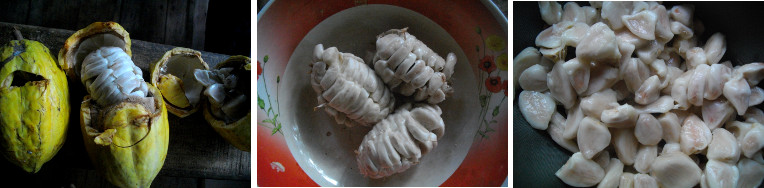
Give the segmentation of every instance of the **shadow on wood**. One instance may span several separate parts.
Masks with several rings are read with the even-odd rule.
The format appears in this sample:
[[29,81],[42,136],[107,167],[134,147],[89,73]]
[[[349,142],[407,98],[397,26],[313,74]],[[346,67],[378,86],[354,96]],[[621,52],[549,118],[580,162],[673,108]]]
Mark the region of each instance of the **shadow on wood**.
[[[185,118],[181,119],[173,115],[169,115],[170,129],[170,141],[166,160],[158,176],[167,177],[202,178],[249,181],[251,177],[251,154],[237,149],[220,137],[208,124],[200,111]],[[0,159],[0,169],[7,169],[3,178],[11,183],[29,183],[35,187],[67,186],[73,182],[84,182],[93,183],[90,178],[98,178],[97,183],[105,180],[97,175],[84,148],[79,122],[79,108],[86,91],[78,80],[69,80],[71,109],[69,126],[66,140],[62,148],[52,160],[42,166],[41,171],[36,174],[29,174],[4,159]],[[38,41],[46,45],[56,57],[64,42],[74,31],[5,23],[0,22],[0,44],[5,45],[12,37],[12,27],[17,27],[25,38]],[[144,71],[144,79],[148,79],[149,64],[159,58],[167,51],[173,48],[173,46],[159,44],[136,40],[132,40],[133,62]],[[202,58],[212,67],[230,56],[202,51]],[[99,187],[104,184],[97,184],[89,187]]]
[[[5,0],[0,2],[0,22],[5,22],[71,30],[81,29],[94,22],[114,21],[120,23],[125,29],[131,33],[131,38],[157,43],[186,47],[201,50],[205,50],[205,33],[209,0],[188,0],[184,1],[156,0],[145,1],[139,0],[13,0]],[[227,35],[232,40],[239,36]],[[235,52],[215,51],[231,54]],[[240,6],[231,3],[231,7]]]

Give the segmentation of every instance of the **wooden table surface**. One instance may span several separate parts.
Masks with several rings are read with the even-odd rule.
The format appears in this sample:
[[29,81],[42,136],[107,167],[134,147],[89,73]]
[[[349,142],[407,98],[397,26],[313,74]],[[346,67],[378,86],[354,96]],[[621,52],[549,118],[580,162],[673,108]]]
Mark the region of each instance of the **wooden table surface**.
[[[198,179],[213,179],[251,181],[251,153],[239,150],[228,143],[211,128],[200,111],[182,119],[170,114],[169,117],[170,139],[168,151],[164,165],[153,185],[162,187],[167,186],[179,186],[188,185],[195,187]],[[79,80],[69,80],[72,109],[66,141],[62,148],[52,160],[44,164],[39,172],[35,174],[29,174],[4,159],[0,159],[0,168],[6,180],[27,185],[46,185],[88,187],[110,186],[110,184],[95,171],[85,150],[79,126],[79,108],[86,90],[79,84]],[[25,38],[38,41],[46,45],[56,58],[58,53],[64,42],[74,31],[15,24],[0,22],[0,45],[4,45],[12,39],[12,27],[17,27]],[[172,46],[136,40],[132,40],[133,62],[142,69],[145,81],[149,79],[149,64],[159,58],[167,51],[173,48]],[[202,56],[205,62],[211,67],[226,59],[230,55],[202,52]]]

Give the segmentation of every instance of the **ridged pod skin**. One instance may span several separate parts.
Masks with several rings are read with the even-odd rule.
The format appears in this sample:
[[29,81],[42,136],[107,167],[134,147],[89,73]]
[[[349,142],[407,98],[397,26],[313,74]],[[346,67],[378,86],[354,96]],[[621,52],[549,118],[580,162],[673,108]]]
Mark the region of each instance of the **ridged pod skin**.
[[99,174],[115,185],[121,187],[150,187],[151,183],[163,166],[167,152],[169,140],[169,127],[166,108],[160,92],[154,86],[149,86],[149,96],[153,96],[154,108],[152,109],[138,102],[127,101],[116,104],[108,108],[100,107],[89,96],[85,96],[81,105],[80,118],[80,125],[86,149],[92,162]]
[[[227,141],[240,150],[249,152],[251,149],[251,144],[250,140],[251,136],[251,109],[249,109],[247,115],[235,121],[227,123],[222,119],[220,119],[212,115],[209,102],[205,102],[203,113],[206,120],[213,128],[216,131]],[[218,69],[226,67],[235,67],[234,70],[239,69],[244,69],[246,73],[240,80],[243,80],[247,83],[243,83],[244,87],[250,87],[249,86],[249,81],[251,77],[251,65],[250,58],[245,56],[233,56],[216,65],[214,69]],[[246,93],[249,101],[251,96],[248,88]],[[250,104],[248,100],[246,104]]]
[[70,109],[68,83],[64,72],[57,65],[48,48],[36,41],[28,40],[14,40],[0,48],[0,101],[0,142],[3,156],[12,163],[31,173],[35,173],[39,171],[44,163],[53,158],[60,149],[64,143],[68,126]]
[[[195,104],[188,104],[185,106],[181,106],[178,104],[174,104],[173,98],[177,100],[183,100],[187,103],[189,99],[182,93],[177,93],[178,91],[185,92],[187,80],[193,81],[193,70],[187,73],[191,78],[184,80],[182,75],[169,74],[168,62],[184,62],[177,59],[182,58],[187,58],[188,68],[191,69],[197,69],[202,68],[207,71],[210,68],[202,58],[200,52],[192,49],[177,47],[167,52],[162,57],[150,65],[151,79],[150,83],[156,87],[162,92],[168,111],[173,114],[181,118],[185,117],[197,111],[202,104],[201,100],[198,100],[203,90],[200,87],[197,94],[197,100]],[[174,77],[179,80],[164,81],[169,77]]]

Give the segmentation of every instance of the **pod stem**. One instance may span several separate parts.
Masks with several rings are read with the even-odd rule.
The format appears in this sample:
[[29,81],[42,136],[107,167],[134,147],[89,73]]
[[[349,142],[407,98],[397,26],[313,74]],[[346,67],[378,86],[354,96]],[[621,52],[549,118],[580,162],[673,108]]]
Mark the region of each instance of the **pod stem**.
[[19,30],[18,30],[16,26],[14,26],[13,29],[14,34],[16,38],[16,39],[20,41],[24,39],[22,35]]

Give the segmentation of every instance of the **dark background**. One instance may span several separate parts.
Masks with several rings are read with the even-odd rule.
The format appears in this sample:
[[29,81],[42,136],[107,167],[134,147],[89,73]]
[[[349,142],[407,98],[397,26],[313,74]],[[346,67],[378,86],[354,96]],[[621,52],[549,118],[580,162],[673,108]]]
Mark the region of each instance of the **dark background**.
[[77,31],[94,22],[101,21],[114,21],[123,26],[130,35],[131,39],[191,48],[199,50],[230,55],[243,55],[250,56],[251,21],[250,16],[250,1],[175,0],[1,0],[0,5],[0,22],[6,22]]
[[[702,46],[709,37],[716,32],[720,32],[726,36],[727,50],[721,61],[730,60],[733,65],[764,61],[764,18],[764,2],[663,2],[664,6],[669,9],[675,5],[686,4],[691,4],[695,6],[694,18],[701,20],[706,30],[698,37],[698,46]],[[513,104],[514,111],[513,118],[514,124],[513,128],[514,180],[513,184],[518,187],[571,187],[566,185],[558,178],[554,174],[567,160],[572,154],[555,143],[546,131],[533,129],[521,115],[517,104]],[[531,46],[535,47],[535,39],[539,32],[548,27],[541,17],[537,2],[513,2],[513,57],[525,48]],[[589,6],[589,2],[575,2],[580,6]],[[521,90],[515,87],[515,102]],[[757,86],[764,87],[764,81]],[[566,2],[558,2],[564,7]],[[761,109],[763,105],[757,105]]]

